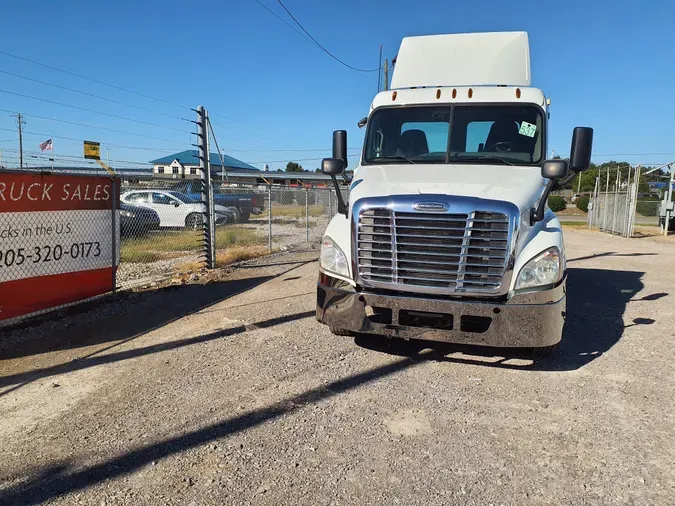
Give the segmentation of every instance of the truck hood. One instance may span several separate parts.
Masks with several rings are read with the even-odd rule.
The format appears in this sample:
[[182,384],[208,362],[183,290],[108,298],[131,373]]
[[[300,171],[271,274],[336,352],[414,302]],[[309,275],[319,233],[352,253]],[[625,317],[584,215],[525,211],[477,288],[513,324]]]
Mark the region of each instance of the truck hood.
[[545,181],[541,176],[539,167],[526,167],[499,165],[458,164],[446,165],[425,165],[419,164],[391,165],[360,166],[355,171],[351,187],[350,200],[354,202],[364,197],[385,196],[406,194],[464,196],[493,200],[507,201],[517,205],[521,213],[531,207],[541,194]]

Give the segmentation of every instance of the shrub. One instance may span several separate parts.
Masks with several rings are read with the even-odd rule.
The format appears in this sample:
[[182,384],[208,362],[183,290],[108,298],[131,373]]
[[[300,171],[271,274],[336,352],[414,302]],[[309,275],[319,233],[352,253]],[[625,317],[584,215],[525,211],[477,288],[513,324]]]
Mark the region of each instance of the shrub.
[[566,209],[566,202],[564,198],[560,196],[548,196],[548,205],[553,212],[557,212],[562,211]]
[[588,209],[590,200],[590,196],[586,195],[579,198],[578,199],[576,203],[578,209],[584,212],[588,212]]
[[637,200],[636,205],[636,213],[641,215],[650,217],[658,215],[660,205],[658,197],[653,197],[649,196]]

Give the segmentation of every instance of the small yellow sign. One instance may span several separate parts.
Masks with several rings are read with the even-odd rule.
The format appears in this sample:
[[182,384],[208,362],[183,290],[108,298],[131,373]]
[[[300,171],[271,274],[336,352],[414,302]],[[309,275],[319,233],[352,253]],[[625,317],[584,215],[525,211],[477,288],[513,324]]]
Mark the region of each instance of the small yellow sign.
[[84,141],[84,158],[98,160],[100,160],[100,143],[91,141]]

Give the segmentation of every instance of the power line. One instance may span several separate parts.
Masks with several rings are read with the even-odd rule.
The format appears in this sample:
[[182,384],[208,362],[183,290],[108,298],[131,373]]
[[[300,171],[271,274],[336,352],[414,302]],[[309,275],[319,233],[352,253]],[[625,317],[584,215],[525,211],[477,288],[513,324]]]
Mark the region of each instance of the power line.
[[675,152],[654,152],[652,153],[611,153],[597,154],[593,153],[593,157],[604,156],[664,156],[675,155]]
[[256,2],[283,23],[298,34],[307,40],[311,42],[313,41],[306,35],[295,27],[289,23],[275,12],[266,5],[259,0],[255,0]]
[[183,120],[183,118],[175,116],[159,111],[142,107],[113,99],[101,96],[83,91],[52,83],[2,70],[0,70],[1,73],[22,79],[30,81],[79,94],[90,97],[133,108],[136,109],[160,115],[174,119]]
[[[139,146],[135,146],[116,144],[106,144],[107,146],[112,147],[140,150],[142,151],[157,152],[163,153],[167,151],[167,148],[151,148]],[[32,135],[42,137],[66,140],[70,140],[79,142],[83,142],[83,139],[81,139],[44,133],[30,132],[24,131],[23,134],[26,135]],[[9,131],[13,132],[13,129],[4,128],[0,128],[0,131]]]
[[63,103],[51,100],[19,93],[1,89],[0,92],[21,97],[40,101],[87,112],[93,113],[115,118],[156,127],[185,133],[186,131],[168,126],[127,117],[104,112]]
[[[310,161],[321,160],[326,157],[315,157],[313,158],[292,159],[278,160],[274,160],[252,161],[246,163],[253,164],[276,163],[282,163],[290,161],[298,162],[305,161]],[[354,154],[350,155],[346,155],[350,158],[353,157],[360,157],[362,154]]]
[[[184,105],[162,99],[113,84],[72,72],[61,68],[46,64],[27,58],[10,53],[6,51],[0,50],[0,54],[23,61],[45,68],[78,78],[92,82],[118,90],[179,108],[183,110],[192,110],[192,108]],[[255,126],[228,116],[212,113],[212,115],[222,117],[231,121],[240,123],[251,128],[257,129],[283,137],[283,135],[260,127]]]
[[259,0],[254,0],[260,5],[296,32],[312,42],[324,52],[332,58],[351,70],[358,72],[375,72],[379,71],[379,68],[371,69],[363,69],[350,65],[342,60],[332,53],[314,38],[296,18],[284,4],[281,0],[276,0],[279,4],[296,24],[304,33],[304,35],[270,9]]
[[[51,121],[96,129],[138,137],[142,137],[150,139],[164,141],[173,143],[180,142],[175,140],[157,137],[141,134],[120,130],[88,124],[48,117],[32,114],[22,114],[24,116]],[[2,109],[0,111],[12,113],[13,111]],[[1,142],[7,142],[5,141],[0,141]]]
[[115,89],[153,100],[184,109],[190,109],[184,106],[135,91],[115,85],[66,70],[39,62],[4,51],[0,50],[0,54],[24,61],[36,65],[66,74],[75,77],[106,86]]
[[[85,159],[81,157],[72,155],[56,155],[52,153],[47,154],[37,151],[28,151],[24,150],[24,156],[39,159],[53,159],[73,163],[92,164],[97,165],[95,161]],[[115,159],[116,162],[131,163],[136,164],[149,165],[151,162],[135,160],[121,160]],[[14,153],[18,153],[18,150],[6,149],[2,152]],[[11,155],[7,158],[18,158],[17,155]]]

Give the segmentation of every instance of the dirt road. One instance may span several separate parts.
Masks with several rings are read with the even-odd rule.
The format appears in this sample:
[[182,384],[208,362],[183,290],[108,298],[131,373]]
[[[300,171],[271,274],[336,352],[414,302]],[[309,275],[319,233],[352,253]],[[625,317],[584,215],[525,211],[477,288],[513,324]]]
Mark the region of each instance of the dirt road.
[[204,286],[186,286],[135,296],[54,322],[5,334],[0,341],[0,503],[5,504],[196,505],[295,504],[508,505],[675,504],[675,246],[650,239],[628,240],[571,229],[566,235],[569,262],[568,324],[562,346],[553,359],[534,361],[525,353],[445,346],[429,349],[367,337],[355,339],[334,337],[313,318],[317,266],[315,253],[290,253],[266,258]]

